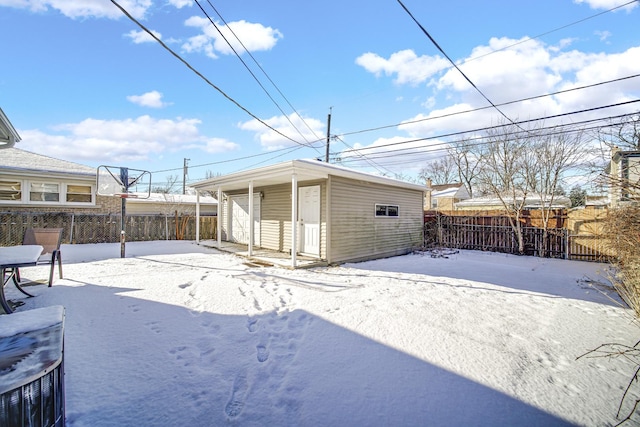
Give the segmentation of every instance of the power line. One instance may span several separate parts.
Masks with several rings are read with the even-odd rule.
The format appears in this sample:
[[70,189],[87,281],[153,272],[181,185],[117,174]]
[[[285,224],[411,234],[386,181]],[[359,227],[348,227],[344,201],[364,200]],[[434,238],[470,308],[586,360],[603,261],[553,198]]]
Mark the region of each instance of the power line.
[[255,58],[251,52],[247,49],[243,43],[224,19],[214,6],[212,5],[210,0],[207,0],[209,4],[234,36],[242,46],[247,53],[251,58],[257,67],[258,67],[288,105],[297,116],[305,125],[310,132],[317,138],[318,137],[315,132],[298,112],[288,99],[259,63]]
[[434,45],[445,57],[475,90],[498,112],[506,119],[513,124],[519,126],[502,111],[485,95],[457,65],[440,46],[424,27],[420,23],[406,7],[401,0],[397,0],[397,1],[411,18],[418,26]]
[[[240,157],[233,159],[212,162],[196,165],[191,165],[189,166],[191,169],[221,164],[234,162],[259,157],[266,156],[282,151],[288,151],[284,154],[297,150],[303,147],[294,147],[293,149],[290,147],[282,148],[282,149],[272,150],[268,152],[255,154],[246,156]],[[153,173],[158,173],[171,172],[175,171],[182,170],[182,166],[178,168],[173,168],[156,171],[151,172]]]
[[[376,150],[382,148],[401,145],[415,142],[438,139],[465,134],[490,131],[489,130],[502,128],[506,125],[495,125],[497,126],[492,126],[463,131],[454,132],[433,136],[421,138],[417,138],[409,140],[381,145],[374,147],[366,147],[355,150],[346,150],[340,153],[342,154],[357,151],[360,155],[362,151],[369,150]],[[538,121],[558,118],[581,113],[596,111],[602,109],[616,107],[640,102],[640,98],[635,100],[627,101],[609,105],[579,110],[573,112],[557,114],[534,119],[523,120],[517,122],[517,125]],[[605,120],[613,118],[611,117],[607,118],[592,119],[595,120]],[[623,116],[636,114],[634,113],[630,113]],[[411,147],[411,149],[415,149],[417,147]],[[523,130],[524,133],[529,131]]]
[[[372,128],[362,130],[343,133],[339,136],[346,136],[397,127],[403,125],[413,124],[433,120],[450,117],[458,115],[476,112],[492,108],[491,106],[486,106],[441,115],[414,120]],[[498,106],[504,106],[513,104],[542,98],[566,93],[579,90],[595,87],[606,84],[618,82],[629,79],[640,77],[640,73],[633,75],[606,81],[578,87],[558,91],[546,94],[523,98],[498,104]]]
[[499,49],[493,50],[482,55],[477,56],[461,62],[463,64],[485,57],[489,55],[509,49],[513,47],[545,36],[552,33],[578,24],[602,15],[608,13],[612,12],[618,9],[623,8],[633,3],[640,1],[640,0],[632,0],[623,4],[613,7],[609,9],[584,18],[551,30],[545,32],[532,37],[527,37],[517,42]]
[[290,141],[300,145],[304,145],[279,131],[271,126],[255,115],[226,93],[193,67],[193,66],[164,43],[164,42],[145,26],[137,20],[115,0],[110,0],[120,11],[150,36],[157,41],[160,45],[199,77],[205,81],[210,86],[243,111],[266,127],[270,129]]
[[[198,0],[194,0],[205,16],[231,49],[243,65],[267,96],[283,115],[291,125],[308,144],[309,142],[304,135],[290,119],[288,115],[284,111],[260,81],[255,74],[241,57],[236,50],[217,25],[213,21],[207,12],[203,8]],[[209,0],[208,2],[211,8],[215,11],[218,16],[240,44],[258,66],[263,73],[271,83],[277,89],[281,96],[286,99],[282,93],[275,84],[269,77],[266,72],[257,62],[250,52],[217,10]],[[289,105],[305,124],[306,123],[289,102]],[[307,128],[311,129],[307,124]]]

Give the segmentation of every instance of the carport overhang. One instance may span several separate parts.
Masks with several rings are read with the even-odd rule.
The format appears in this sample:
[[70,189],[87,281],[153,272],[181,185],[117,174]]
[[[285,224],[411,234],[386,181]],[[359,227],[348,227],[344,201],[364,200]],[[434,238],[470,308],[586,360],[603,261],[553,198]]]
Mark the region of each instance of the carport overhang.
[[[197,183],[192,186],[196,191],[197,196],[196,209],[196,242],[199,243],[199,196],[201,191],[216,191],[220,209],[222,205],[223,193],[235,191],[247,191],[249,199],[249,240],[247,252],[250,259],[253,255],[254,241],[254,183],[263,187],[290,183],[292,188],[291,207],[291,259],[290,266],[297,269],[298,212],[297,207],[297,189],[299,181],[327,179],[330,172],[322,164],[314,165],[320,161],[304,160],[294,160],[288,162],[213,178]],[[218,223],[216,240],[218,249],[222,247],[222,225]],[[222,218],[221,211],[219,208],[218,213],[218,222]]]
[[22,139],[21,138],[1,108],[0,109],[0,149],[5,148],[10,148],[14,146],[18,142]]

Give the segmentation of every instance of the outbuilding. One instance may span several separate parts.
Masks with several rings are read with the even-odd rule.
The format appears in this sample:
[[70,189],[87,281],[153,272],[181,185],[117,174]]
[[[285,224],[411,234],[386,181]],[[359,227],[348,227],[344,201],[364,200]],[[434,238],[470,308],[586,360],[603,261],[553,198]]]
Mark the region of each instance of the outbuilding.
[[255,247],[289,254],[291,267],[298,268],[298,255],[332,264],[361,261],[406,254],[423,244],[423,204],[425,187],[419,185],[349,169],[315,160],[293,160],[269,166],[215,177],[192,185],[198,194],[209,192],[217,194],[218,212],[217,244],[220,248],[223,241],[247,245],[248,256],[252,257]]

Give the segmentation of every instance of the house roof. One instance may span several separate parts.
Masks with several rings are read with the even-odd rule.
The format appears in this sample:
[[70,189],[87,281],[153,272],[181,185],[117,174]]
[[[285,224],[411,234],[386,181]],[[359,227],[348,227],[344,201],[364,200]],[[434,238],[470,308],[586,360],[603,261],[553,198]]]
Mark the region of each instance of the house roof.
[[[502,206],[502,201],[497,197],[486,196],[484,197],[477,197],[455,203],[455,207],[467,207],[490,206]],[[539,196],[535,195],[528,195],[526,199],[526,204],[525,208],[538,208],[544,203]],[[566,207],[570,205],[570,201],[568,197],[564,196],[554,196],[554,203],[553,207]],[[514,199],[510,197],[506,197],[505,202],[510,202]],[[518,200],[522,200],[522,198],[518,198]]]
[[0,149],[7,148],[11,148],[15,143],[20,141],[21,138],[1,108],[0,109]]
[[95,179],[96,175],[96,169],[91,167],[68,161],[53,158],[23,150],[14,147],[3,150],[0,156],[0,173],[8,173],[39,176],[43,175],[72,177],[86,179]]
[[[146,197],[147,193],[140,193],[142,197],[138,198],[131,197],[127,199],[127,203],[133,202],[134,203],[156,203],[179,204],[196,204],[196,195],[186,194],[175,194],[155,193],[151,193],[147,199]],[[214,197],[201,195],[199,201],[200,205],[217,205],[218,203]]]
[[224,191],[230,191],[247,189],[251,181],[258,185],[263,186],[291,183],[294,172],[298,181],[303,181],[319,179],[326,179],[330,176],[337,176],[367,182],[393,186],[419,191],[425,191],[427,187],[390,178],[352,170],[348,168],[311,159],[300,159],[280,163],[262,168],[253,169],[216,177],[193,184],[192,187],[197,190],[214,189],[219,187]]
[[440,184],[431,186],[431,195],[433,199],[450,197],[452,198],[467,199],[470,197],[467,190],[465,186],[461,183],[453,183],[449,184]]

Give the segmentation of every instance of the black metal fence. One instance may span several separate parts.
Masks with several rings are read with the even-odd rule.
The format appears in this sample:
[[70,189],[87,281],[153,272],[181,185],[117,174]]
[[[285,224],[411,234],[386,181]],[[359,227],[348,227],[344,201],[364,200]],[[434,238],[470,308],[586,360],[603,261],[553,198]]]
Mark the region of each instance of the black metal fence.
[[[21,212],[0,212],[0,246],[18,245],[22,243],[24,232],[27,228],[64,228],[63,243],[111,243],[120,242],[122,229],[121,216],[114,214],[44,213]],[[126,215],[125,220],[125,233],[127,241],[178,240],[196,240],[196,217],[188,215]],[[217,217],[213,216],[200,217],[200,240],[215,239],[216,234]]]

